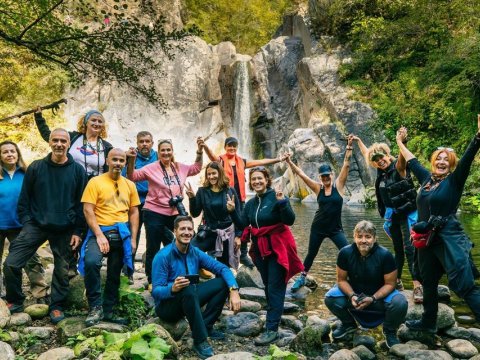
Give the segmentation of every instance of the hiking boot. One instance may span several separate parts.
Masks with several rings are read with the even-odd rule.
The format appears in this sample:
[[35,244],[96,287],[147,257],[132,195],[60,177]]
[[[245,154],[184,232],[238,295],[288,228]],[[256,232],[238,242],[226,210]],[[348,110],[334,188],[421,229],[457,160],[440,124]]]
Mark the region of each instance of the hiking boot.
[[357,327],[355,323],[346,324],[342,323],[332,332],[332,337],[335,339],[339,339],[343,338],[347,335],[353,333],[357,330]]
[[121,317],[116,314],[112,311],[113,312],[104,312],[103,315],[103,320],[109,322],[118,324],[123,325],[128,325],[129,323],[128,319]]
[[423,287],[421,286],[417,286],[419,287],[414,288],[413,293],[413,300],[415,304],[422,304],[423,302]]
[[401,279],[397,279],[396,282],[396,290],[400,291],[404,291],[405,289],[403,283]]
[[383,332],[386,343],[386,345],[389,349],[393,346],[397,344],[400,344],[400,342],[397,336],[396,330],[384,329],[383,328]]
[[240,257],[240,263],[245,266],[251,269],[255,268],[254,267],[254,264],[248,255],[249,254],[242,254]]
[[50,296],[46,295],[47,296],[41,297],[36,299],[36,303],[38,304],[42,304],[49,305],[50,303]]
[[49,314],[51,322],[54,324],[56,324],[63,320],[65,317],[64,312],[58,309],[57,309],[50,311],[50,313]]
[[103,310],[102,306],[94,306],[89,312],[85,321],[86,326],[89,327],[98,324],[103,318],[104,317]]
[[23,304],[7,303],[7,306],[10,312],[10,314],[19,313],[23,312],[24,308]]
[[134,283],[133,275],[129,275],[128,278],[128,283],[129,285],[133,285]]
[[267,330],[257,337],[254,340],[255,345],[259,346],[263,346],[268,345],[278,339],[278,333],[277,331],[269,330],[267,328]]
[[205,340],[199,344],[195,344],[193,345],[193,349],[201,359],[205,359],[214,355],[214,352],[210,344]]
[[302,287],[305,285],[306,279],[306,275],[304,274],[300,274],[296,279],[292,287],[291,288],[291,292],[295,293],[296,292]]
[[217,330],[213,329],[209,329],[211,330],[208,330],[208,335],[210,339],[215,340],[223,340],[225,339],[225,335],[224,332]]
[[426,326],[424,325],[422,320],[408,320],[404,323],[410,330],[417,331],[425,332],[429,333],[434,334],[438,331],[437,330],[436,326],[432,327]]

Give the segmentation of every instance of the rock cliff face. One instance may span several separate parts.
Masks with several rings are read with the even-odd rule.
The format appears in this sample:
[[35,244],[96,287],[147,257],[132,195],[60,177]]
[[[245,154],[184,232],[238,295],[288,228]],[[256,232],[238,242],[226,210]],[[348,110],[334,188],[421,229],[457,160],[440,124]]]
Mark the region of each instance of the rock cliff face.
[[[365,131],[374,113],[367,105],[349,99],[350,91],[340,85],[337,74],[339,66],[350,59],[342,48],[335,46],[332,39],[324,38],[316,40],[310,34],[303,15],[288,16],[278,34],[253,57],[237,54],[233,44],[226,42],[213,46],[198,38],[192,38],[182,44],[172,61],[159,52],[158,56],[166,75],[156,81],[156,86],[168,104],[163,113],[143,99],[134,97],[127,91],[114,85],[104,85],[91,81],[80,88],[70,91],[77,101],[69,103],[66,114],[72,125],[80,114],[93,107],[103,111],[109,125],[109,138],[115,146],[125,147],[134,145],[136,133],[141,130],[150,130],[156,138],[173,138],[177,160],[191,162],[194,157],[196,136],[214,133],[208,143],[214,151],[221,152],[225,136],[237,136],[240,140],[240,154],[246,157],[275,157],[288,150],[293,153],[294,160],[312,177],[316,178],[318,165],[322,162],[330,162],[338,173],[343,161],[346,134],[352,132],[360,135],[368,145],[373,141],[372,134]],[[350,201],[357,202],[363,199],[366,186],[371,185],[372,175],[358,151],[353,156],[347,187],[351,194]],[[281,181],[291,195],[304,197],[309,191],[287,171],[285,164],[279,164],[275,166],[276,176],[283,175]],[[181,22],[179,10],[173,13],[170,25],[176,28]],[[178,9],[177,2],[172,2],[170,6]]]

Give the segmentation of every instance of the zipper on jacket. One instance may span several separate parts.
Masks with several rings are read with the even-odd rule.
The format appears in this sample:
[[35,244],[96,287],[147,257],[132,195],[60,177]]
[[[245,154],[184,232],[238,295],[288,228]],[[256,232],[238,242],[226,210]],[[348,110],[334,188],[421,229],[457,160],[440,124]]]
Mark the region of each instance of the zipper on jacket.
[[261,196],[260,198],[257,194],[258,199],[259,197],[259,202],[255,215],[255,220],[257,227],[258,228],[259,228],[258,221],[258,213],[260,209],[261,203],[261,199],[262,201]]

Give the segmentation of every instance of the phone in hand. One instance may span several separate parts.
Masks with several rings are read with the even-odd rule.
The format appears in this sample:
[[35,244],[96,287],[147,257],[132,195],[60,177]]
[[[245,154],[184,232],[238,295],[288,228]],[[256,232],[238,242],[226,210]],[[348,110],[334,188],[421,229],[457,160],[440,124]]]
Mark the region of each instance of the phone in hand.
[[197,274],[188,274],[184,276],[184,277],[190,281],[190,284],[198,284],[199,282],[199,275]]
[[357,298],[356,303],[359,304],[367,297],[364,293],[362,293],[358,295]]

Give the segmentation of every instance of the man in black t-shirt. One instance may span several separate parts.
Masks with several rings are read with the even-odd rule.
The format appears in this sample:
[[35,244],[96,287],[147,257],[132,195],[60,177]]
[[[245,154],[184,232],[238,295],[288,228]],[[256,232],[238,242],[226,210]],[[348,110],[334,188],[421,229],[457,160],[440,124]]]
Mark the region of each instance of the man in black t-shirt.
[[338,284],[326,294],[325,302],[330,311],[341,321],[341,325],[336,328],[332,334],[334,339],[340,339],[355,331],[357,327],[356,320],[364,327],[374,328],[383,322],[383,332],[385,336],[386,343],[389,348],[394,345],[399,343],[396,333],[398,328],[404,321],[407,311],[408,305],[404,296],[395,289],[397,274],[396,264],[393,255],[385,248],[376,243],[376,228],[371,222],[363,220],[356,225],[354,231],[354,243],[341,249],[337,259],[337,278]]

